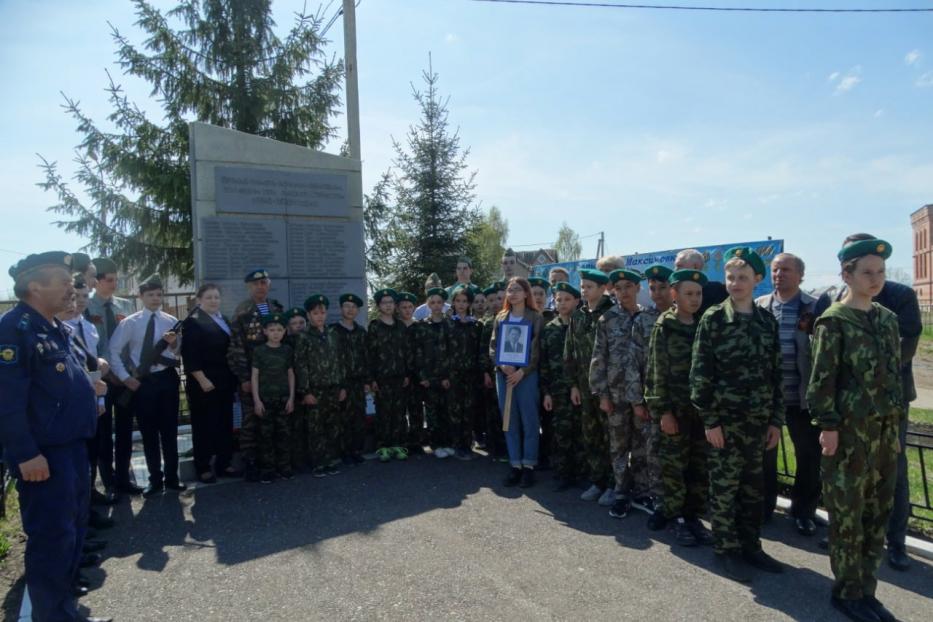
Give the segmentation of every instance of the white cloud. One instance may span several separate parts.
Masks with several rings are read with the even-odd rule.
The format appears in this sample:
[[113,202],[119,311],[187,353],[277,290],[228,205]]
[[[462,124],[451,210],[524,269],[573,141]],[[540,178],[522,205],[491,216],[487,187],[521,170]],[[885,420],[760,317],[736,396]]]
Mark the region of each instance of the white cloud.
[[459,42],[460,38],[456,33],[447,33],[445,37],[445,42],[449,44],[453,44]]
[[913,65],[917,63],[921,59],[922,55],[918,49],[914,49],[906,54],[904,60],[907,65]]
[[933,72],[926,72],[917,79],[915,83],[916,87],[925,88],[933,87]]
[[839,79],[840,74],[839,72],[832,72],[828,77],[828,81],[830,82],[834,82],[838,77]]
[[886,110],[882,109],[877,109],[879,110],[876,110],[873,116],[876,118],[880,118],[884,116]]
[[841,76],[836,72],[830,76],[830,82],[835,81],[838,77],[838,82],[836,83],[835,94],[842,94],[852,90],[862,81],[861,74],[861,66],[857,65],[848,70],[845,74]]

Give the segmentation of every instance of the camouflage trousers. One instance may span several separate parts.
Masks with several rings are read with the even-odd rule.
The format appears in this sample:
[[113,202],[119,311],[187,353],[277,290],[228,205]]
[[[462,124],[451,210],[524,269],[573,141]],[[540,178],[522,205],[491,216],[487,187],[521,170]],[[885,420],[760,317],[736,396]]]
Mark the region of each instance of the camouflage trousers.
[[443,389],[439,381],[432,381],[429,387],[420,386],[431,447],[447,447],[453,445],[453,440],[448,409],[448,390]]
[[613,480],[613,470],[610,455],[608,425],[608,418],[599,408],[599,398],[589,393],[589,386],[581,388],[581,419],[583,446],[588,467],[588,475],[591,482],[602,488],[608,487]]
[[414,382],[404,389],[405,393],[405,399],[408,424],[408,447],[422,447],[428,444],[427,432],[425,428],[425,413],[422,395],[422,388]]
[[583,445],[580,407],[572,404],[568,389],[564,391],[556,391],[551,395],[553,408],[550,414],[553,424],[553,438],[550,450],[551,461],[559,477],[575,479],[586,475],[587,470]]
[[296,397],[296,404],[295,409],[290,416],[291,432],[291,460],[293,469],[297,470],[306,466],[309,461],[308,434],[308,414],[306,408],[300,405],[300,399]]
[[658,436],[658,426],[650,419],[643,419],[636,416],[630,403],[614,404],[614,410],[608,417],[609,442],[616,493],[638,498],[650,495],[659,497],[660,467],[657,454]]
[[451,447],[458,449],[470,450],[472,446],[474,416],[478,392],[476,371],[471,370],[464,371],[452,371],[450,378],[450,387],[447,398],[447,409],[450,428]]
[[502,418],[499,410],[498,399],[498,395],[495,388],[487,388],[483,384],[481,401],[483,402],[485,421],[486,437],[486,444],[488,455],[494,458],[506,455],[505,437],[502,428]]
[[822,456],[823,500],[830,515],[829,546],[831,566],[835,579],[832,590],[834,597],[845,599],[856,599],[874,595],[877,583],[876,576],[882,558],[887,522],[893,506],[897,470],[898,424],[892,419],[883,419],[876,414],[862,420],[852,421],[843,420],[839,430],[839,443],[835,456]]
[[285,409],[287,397],[281,398],[269,398],[262,400],[265,411],[263,417],[256,417],[258,425],[258,437],[256,446],[258,459],[258,465],[262,473],[282,472],[291,470],[291,426],[290,415],[286,414]]
[[743,414],[730,413],[725,415],[722,427],[725,442],[723,448],[718,449],[711,446],[708,450],[709,485],[709,498],[711,525],[715,540],[713,550],[717,553],[760,550],[760,532],[763,503],[763,453],[767,428],[766,416],[749,417]]
[[239,430],[238,441],[239,446],[244,458],[247,462],[255,462],[257,458],[256,454],[257,438],[259,431],[259,423],[255,414],[252,393],[240,390],[239,395],[241,406],[241,425]]
[[363,382],[351,380],[348,384],[346,400],[343,404],[342,415],[342,434],[340,451],[344,455],[362,454],[365,441],[366,413],[366,403],[365,386]]
[[672,435],[659,432],[658,454],[660,465],[661,488],[664,515],[669,518],[683,517],[687,519],[698,518],[705,514],[708,489],[707,454],[708,445],[702,420],[693,408],[689,408],[684,412],[675,413],[679,433]]
[[315,467],[327,466],[340,459],[340,445],[342,430],[341,420],[344,406],[339,400],[340,387],[312,387],[309,392],[316,398],[317,402],[314,406],[305,406],[308,420],[308,443],[310,459]]
[[379,378],[377,384],[378,390],[375,397],[376,413],[376,438],[378,447],[391,447],[404,445],[407,439],[408,433],[406,418],[408,403],[408,389],[404,385],[404,377]]

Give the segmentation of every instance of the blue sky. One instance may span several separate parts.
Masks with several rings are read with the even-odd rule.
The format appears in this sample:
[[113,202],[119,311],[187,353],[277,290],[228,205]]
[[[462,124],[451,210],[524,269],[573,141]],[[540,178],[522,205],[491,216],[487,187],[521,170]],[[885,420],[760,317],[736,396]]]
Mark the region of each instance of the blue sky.
[[[834,256],[844,235],[863,230],[888,239],[896,250],[888,266],[911,270],[910,213],[933,199],[933,44],[929,43],[933,14],[847,15],[713,13],[521,6],[450,0],[363,0],[357,10],[364,190],[368,190],[392,160],[391,137],[402,138],[419,111],[410,94],[432,54],[442,93],[450,96],[450,119],[471,151],[468,162],[477,174],[477,199],[483,207],[498,206],[510,223],[510,245],[552,242],[563,220],[584,236],[605,230],[608,251],[621,254],[772,237],[786,239],[786,248],[807,260],[809,285],[832,284],[837,267]],[[107,20],[138,42],[129,1],[4,0],[0,7],[0,77],[7,95],[0,102],[0,181],[5,191],[0,246],[0,265],[9,266],[20,254],[53,248],[75,249],[84,243],[48,224],[56,217],[44,211],[54,198],[33,185],[41,179],[36,152],[59,162],[70,176],[73,146],[79,141],[72,121],[61,112],[59,90],[80,101],[88,114],[102,122],[107,113],[105,68],[110,70],[141,108],[157,111],[146,85],[121,75],[115,65]],[[716,0],[716,6],[894,6],[894,0],[797,2]],[[303,3],[280,0],[273,3],[283,31]],[[329,33],[331,53],[343,55],[340,22]],[[584,239],[584,255],[595,254],[595,238]],[[0,295],[11,287],[4,268],[0,277]],[[899,6],[930,5],[920,0],[897,0]]]

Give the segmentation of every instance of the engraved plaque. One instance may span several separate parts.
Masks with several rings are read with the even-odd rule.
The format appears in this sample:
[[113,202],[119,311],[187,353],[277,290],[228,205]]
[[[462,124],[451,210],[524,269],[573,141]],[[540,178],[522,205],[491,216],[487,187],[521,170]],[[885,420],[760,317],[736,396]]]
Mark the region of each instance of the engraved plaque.
[[283,214],[291,216],[316,216],[347,217],[350,210],[347,189],[347,179],[345,175],[237,167],[217,166],[215,170],[215,199],[217,212],[265,214]]
[[287,231],[289,278],[323,278],[362,277],[364,273],[364,260],[361,245],[362,234],[360,222],[313,222],[293,220],[288,223]]
[[272,277],[285,277],[287,273],[287,253],[282,243],[286,235],[286,224],[283,220],[267,219],[253,219],[222,217],[206,217],[201,219],[199,233],[201,240],[201,256],[203,263],[202,275],[204,280],[219,279],[242,279],[248,271],[258,268],[263,268],[269,271]]

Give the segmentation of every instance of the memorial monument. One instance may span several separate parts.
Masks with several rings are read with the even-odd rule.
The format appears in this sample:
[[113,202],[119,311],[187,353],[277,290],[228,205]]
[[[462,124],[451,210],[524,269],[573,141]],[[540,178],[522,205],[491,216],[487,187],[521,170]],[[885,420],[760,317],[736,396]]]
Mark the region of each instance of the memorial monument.
[[300,306],[311,293],[323,293],[331,300],[328,321],[339,319],[338,296],[349,291],[366,300],[361,169],[359,161],[202,123],[191,123],[190,136],[195,273],[197,283],[214,282],[223,288],[224,314],[230,314],[237,303],[246,297],[243,277],[250,269],[265,268],[272,278],[271,296],[287,306]]

